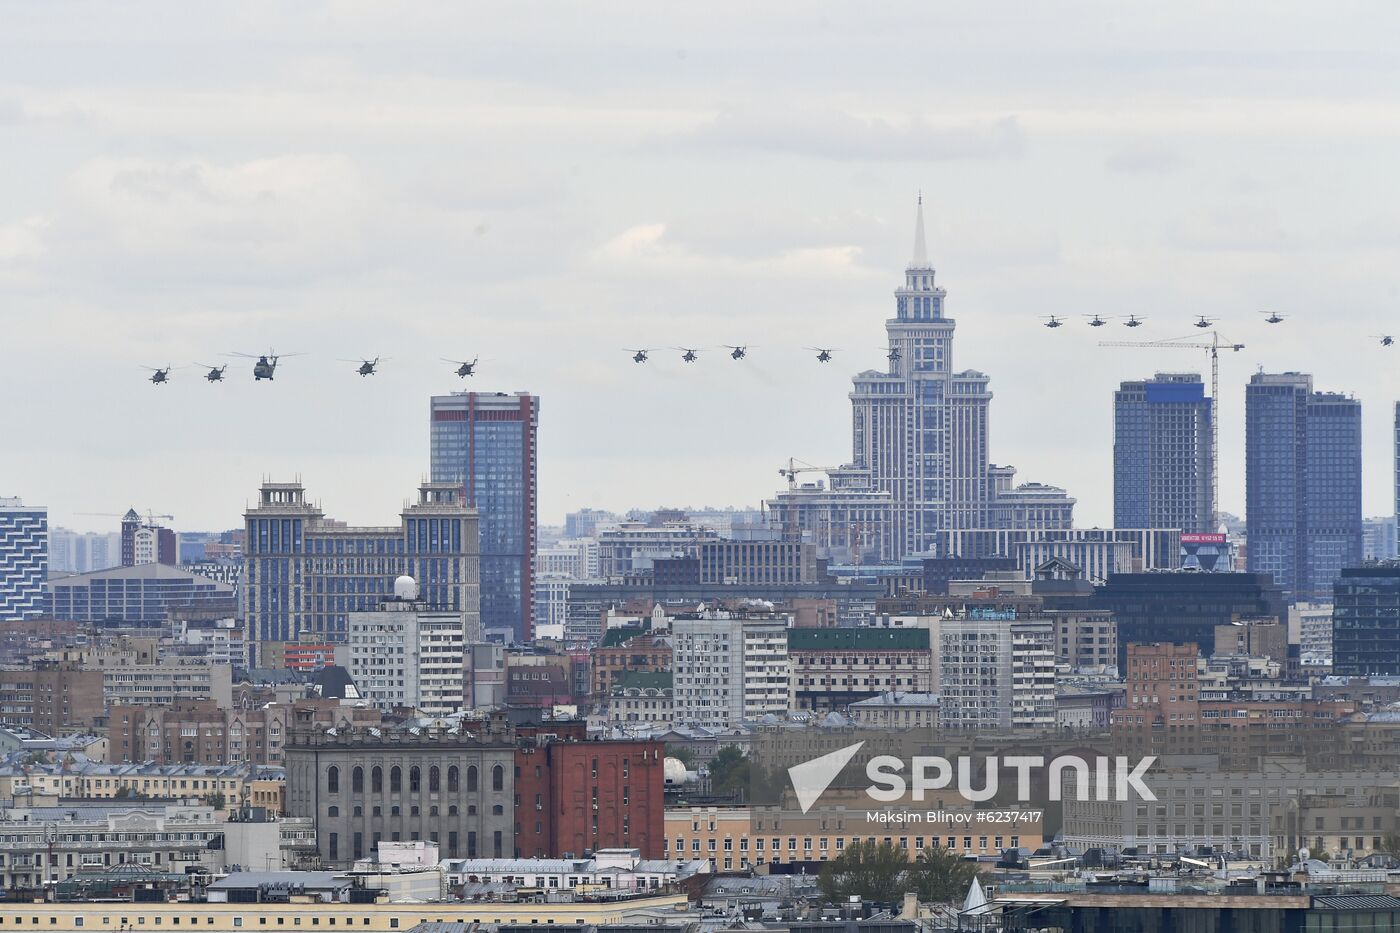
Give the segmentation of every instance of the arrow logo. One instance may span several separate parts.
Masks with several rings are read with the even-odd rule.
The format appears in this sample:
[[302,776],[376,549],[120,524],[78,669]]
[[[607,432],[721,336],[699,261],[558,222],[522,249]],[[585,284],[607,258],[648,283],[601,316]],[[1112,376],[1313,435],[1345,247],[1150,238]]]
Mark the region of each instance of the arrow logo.
[[788,773],[802,813],[806,814],[837,777],[847,764],[865,743],[862,741],[789,768]]

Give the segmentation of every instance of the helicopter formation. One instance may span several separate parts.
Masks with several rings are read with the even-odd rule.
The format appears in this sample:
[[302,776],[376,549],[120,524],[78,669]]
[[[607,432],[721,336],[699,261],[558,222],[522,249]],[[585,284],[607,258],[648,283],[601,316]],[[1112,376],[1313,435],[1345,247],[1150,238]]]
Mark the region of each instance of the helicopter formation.
[[[651,355],[667,348],[650,348],[624,348],[624,352],[631,354],[634,363],[647,363]],[[756,349],[751,345],[720,345],[717,349],[727,349],[731,359],[737,361],[746,359],[750,349]],[[681,353],[681,361],[685,363],[693,363],[697,361],[701,352],[707,348],[674,347],[673,349]],[[839,348],[828,348],[806,347],[805,349],[815,353],[817,362],[826,363],[832,361],[834,353],[839,352]],[[891,348],[887,353],[891,362],[899,360],[899,351]]]
[[[305,355],[300,353],[279,353],[271,351],[260,354],[232,353],[226,355],[254,360],[253,377],[255,382],[273,381],[279,364],[284,358]],[[679,347],[671,348],[681,353],[680,360],[688,364],[697,362],[701,353],[709,349],[724,349],[733,361],[746,360],[753,345],[721,345],[715,348],[699,347]],[[386,357],[339,359],[338,362],[352,364],[357,375],[365,377],[377,374],[381,364],[392,358]],[[481,362],[479,356],[469,360],[439,358],[456,367],[452,372],[460,378],[474,377]],[[196,362],[195,366],[205,369],[204,378],[208,383],[225,382],[229,364],[216,365]],[[147,380],[156,385],[168,384],[172,379],[172,373],[181,367],[167,365],[163,367],[142,367],[151,373]],[[803,347],[814,354],[815,361],[823,364],[831,362],[841,348],[825,347]],[[626,348],[635,363],[647,363],[652,355],[666,348]],[[887,360],[892,364],[899,362],[902,355],[898,347],[883,347]],[[1062,322],[1052,318],[1051,328],[1061,326]],[[1133,321],[1126,326],[1138,326],[1139,322]]]
[[[253,366],[254,381],[273,380],[279,363],[283,358],[304,355],[299,353],[277,353],[270,351],[264,354],[231,353],[226,355],[256,360]],[[362,377],[375,375],[378,371],[380,363],[392,358],[386,357],[376,357],[372,359],[343,359],[338,362],[354,364],[356,373]],[[156,385],[169,384],[173,371],[182,367],[167,365],[163,367],[142,366],[151,373],[147,380]],[[451,363],[457,367],[454,371],[459,378],[474,376],[480,358],[467,361],[442,358],[444,362]],[[224,382],[228,364],[217,365],[195,363],[206,371],[203,378],[209,383]]]
[[[1068,322],[1058,315],[1041,315],[1045,327],[1053,329],[1065,326]],[[1089,327],[1099,328],[1106,325],[1114,318],[1104,318],[1098,314],[1085,314]],[[1193,326],[1199,329],[1209,329],[1216,326],[1218,319],[1201,315],[1193,322]],[[1274,311],[1262,311],[1258,313],[1265,315],[1264,319],[1267,324],[1276,325],[1284,322],[1285,317]],[[1143,326],[1147,318],[1129,314],[1122,322],[1123,326],[1133,328]],[[1382,347],[1391,347],[1397,339],[1392,335],[1371,335],[1370,339],[1377,340]]]

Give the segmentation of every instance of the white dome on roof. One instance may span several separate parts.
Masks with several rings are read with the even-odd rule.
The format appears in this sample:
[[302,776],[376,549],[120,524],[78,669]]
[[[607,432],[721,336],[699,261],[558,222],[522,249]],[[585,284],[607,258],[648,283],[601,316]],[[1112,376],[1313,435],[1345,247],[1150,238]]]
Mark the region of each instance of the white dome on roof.
[[394,594],[396,599],[409,601],[416,600],[419,594],[419,589],[416,580],[412,577],[407,575],[403,575],[396,578],[394,585]]

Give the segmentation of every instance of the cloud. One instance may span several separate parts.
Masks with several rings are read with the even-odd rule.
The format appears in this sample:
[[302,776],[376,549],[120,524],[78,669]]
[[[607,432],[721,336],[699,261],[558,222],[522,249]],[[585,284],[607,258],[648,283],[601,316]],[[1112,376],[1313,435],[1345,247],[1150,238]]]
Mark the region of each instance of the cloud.
[[650,223],[633,226],[608,239],[592,252],[590,259],[594,265],[636,270],[677,271],[683,270],[698,274],[706,271],[733,274],[749,271],[780,275],[835,275],[866,274],[870,271],[860,266],[861,248],[853,245],[835,245],[786,249],[753,259],[697,253],[668,237],[668,229],[666,223]]
[[1176,172],[1185,165],[1185,160],[1179,150],[1168,144],[1157,142],[1138,142],[1121,147],[1110,154],[1105,161],[1105,166],[1109,171],[1127,174],[1144,174],[1161,175]]
[[832,109],[779,109],[769,111],[727,110],[687,135],[672,137],[684,143],[725,148],[769,151],[845,161],[860,160],[940,160],[1016,158],[1024,152],[1024,132],[1015,116],[975,120],[933,120],[918,114],[902,119],[864,117]]

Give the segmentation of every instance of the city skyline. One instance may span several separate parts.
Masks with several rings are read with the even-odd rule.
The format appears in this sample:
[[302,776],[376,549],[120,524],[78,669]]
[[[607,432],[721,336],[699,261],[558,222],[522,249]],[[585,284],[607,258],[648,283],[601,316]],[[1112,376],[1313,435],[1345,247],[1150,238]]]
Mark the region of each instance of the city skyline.
[[[920,188],[928,208],[928,255],[957,300],[960,354],[994,376],[999,408],[989,442],[998,459],[1076,496],[1079,525],[1111,525],[1112,391],[1121,381],[1207,366],[1204,354],[1104,351],[1080,314],[1143,315],[1142,339],[1186,335],[1196,314],[1222,315],[1221,331],[1247,348],[1222,360],[1220,508],[1240,515],[1244,500],[1244,384],[1252,370],[1299,371],[1365,400],[1366,514],[1393,512],[1389,434],[1395,360],[1368,338],[1387,331],[1398,282],[1387,257],[1400,222],[1400,200],[1383,182],[1400,146],[1400,113],[1387,95],[1400,76],[1377,29],[1325,17],[1217,16],[1205,51],[1196,7],[1177,7],[1146,23],[1114,23],[1091,9],[1032,12],[1010,33],[993,9],[947,16],[915,7],[878,17],[837,4],[816,18],[781,68],[766,53],[791,28],[791,15],[752,10],[744,42],[719,24],[592,13],[604,37],[585,41],[578,13],[560,13],[542,33],[507,7],[467,24],[445,12],[283,11],[277,20],[167,10],[137,69],[128,52],[133,20],[102,9],[78,25],[41,6],[18,15],[0,44],[0,124],[16,160],[0,214],[0,270],[8,337],[25,350],[7,363],[7,378],[40,391],[5,420],[16,454],[2,493],[49,505],[54,525],[96,531],[75,513],[137,507],[176,514],[175,528],[231,526],[262,475],[304,476],[351,521],[368,521],[400,505],[397,490],[423,473],[421,399],[455,389],[528,392],[550,400],[540,446],[541,517],[552,524],[573,508],[677,503],[755,504],[777,491],[776,470],[789,456],[833,466],[846,460],[849,377],[879,365],[890,283],[908,256],[908,213]],[[256,387],[239,360],[224,385],[203,385],[199,369],[176,370],[171,387],[152,388],[141,369],[269,348],[308,352]],[[635,367],[621,349],[639,345],[752,343],[742,365],[715,353],[686,368],[668,350]],[[680,413],[691,437],[730,440],[723,470],[657,431]],[[359,379],[338,358],[390,356],[375,379]],[[460,381],[436,357],[479,357],[479,375]],[[803,345],[842,347],[831,366],[811,364]],[[604,416],[601,397],[626,400],[624,419]],[[1319,128],[1310,147],[1295,146],[1299,125]],[[131,418],[142,422],[144,446],[128,445]],[[1257,312],[1271,308],[1287,320],[1265,329]],[[1375,5],[1369,22],[1394,21],[1396,10]],[[1055,332],[1037,326],[1048,312],[1068,321]],[[350,411],[377,436],[345,430]],[[228,36],[245,41],[248,56],[228,55]],[[629,470],[642,443],[653,467]],[[1106,46],[1083,56],[1084,30]],[[931,57],[921,35],[946,39]],[[1054,422],[1073,411],[1075,433]],[[280,418],[290,404],[310,417]]]

